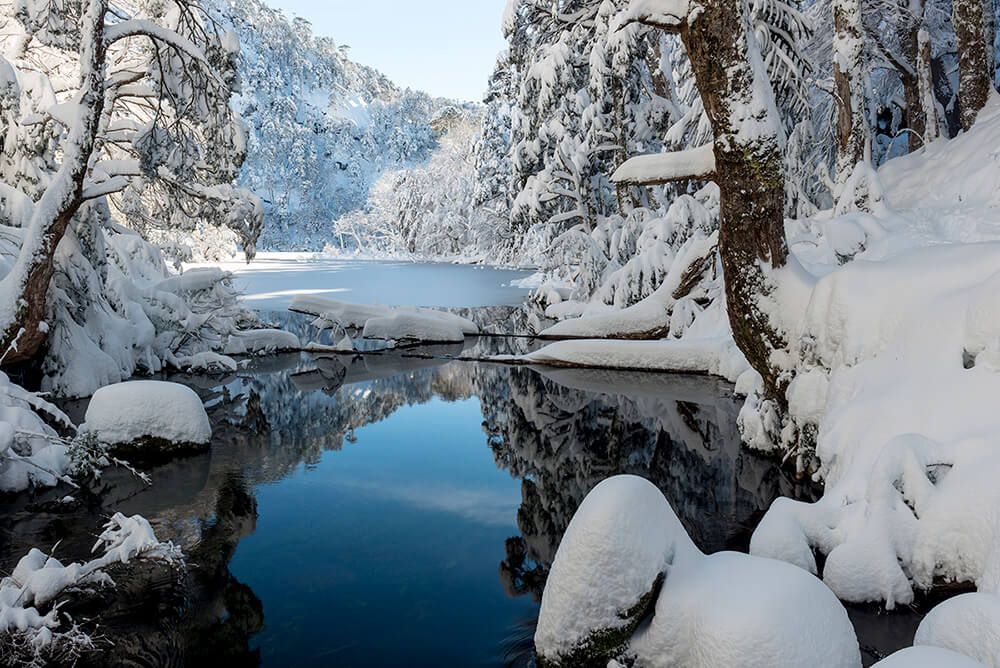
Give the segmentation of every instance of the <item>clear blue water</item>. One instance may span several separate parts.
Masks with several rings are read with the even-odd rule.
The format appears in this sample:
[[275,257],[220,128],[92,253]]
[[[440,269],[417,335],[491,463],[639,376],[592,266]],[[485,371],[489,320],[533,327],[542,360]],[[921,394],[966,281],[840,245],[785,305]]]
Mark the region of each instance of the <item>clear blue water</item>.
[[[226,378],[172,376],[196,389],[207,404],[214,431],[211,452],[154,467],[149,488],[119,468],[106,471],[94,492],[75,491],[85,502],[69,507],[50,503],[66,490],[0,502],[0,567],[9,569],[30,546],[58,544],[62,559],[87,557],[95,529],[110,512],[140,513],[151,520],[159,536],[182,545],[192,564],[178,593],[166,582],[121,579],[126,605],[102,611],[102,630],[116,643],[87,665],[118,665],[142,656],[137,665],[220,666],[532,666],[532,630],[546,576],[566,527],[585,494],[603,479],[622,472],[645,476],[664,492],[695,542],[706,552],[746,548],[753,528],[774,497],[810,494],[773,463],[741,449],[735,420],[740,405],[727,384],[705,377],[501,366],[412,356],[436,349],[374,354],[352,359],[294,354],[258,360]],[[919,615],[850,610],[868,661],[911,642]],[[520,339],[481,339],[466,346],[503,353],[528,344]]]
[[241,542],[229,568],[236,578],[249,586],[265,605],[265,628],[252,642],[259,647],[264,665],[282,666],[443,665],[497,665],[500,661],[503,638],[519,617],[529,615],[535,606],[530,598],[508,599],[497,579],[497,565],[503,558],[504,540],[517,533],[516,515],[521,499],[520,484],[495,466],[481,429],[482,415],[478,399],[449,402],[435,399],[423,405],[402,407],[389,419],[356,430],[357,441],[298,468],[287,479],[257,488],[258,518],[256,531]]

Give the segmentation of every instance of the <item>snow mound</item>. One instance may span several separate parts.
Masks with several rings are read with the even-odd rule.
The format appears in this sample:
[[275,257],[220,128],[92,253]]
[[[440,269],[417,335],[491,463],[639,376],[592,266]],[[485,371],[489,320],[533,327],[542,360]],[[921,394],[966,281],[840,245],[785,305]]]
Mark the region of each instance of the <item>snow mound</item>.
[[660,668],[679,666],[694,668],[733,666],[768,668],[814,666],[855,668],[861,665],[859,646],[846,611],[831,591],[818,579],[790,564],[733,552],[721,552],[698,560],[689,566],[669,573],[659,597],[651,623],[637,634],[630,648],[639,660],[639,665]]
[[343,328],[361,329],[364,337],[389,340],[408,340],[439,343],[463,342],[466,335],[479,335],[479,327],[470,320],[448,312],[428,308],[410,307],[392,307],[380,305],[364,305],[311,295],[297,295],[288,308],[293,311],[318,317],[313,324],[322,329],[333,329],[338,332]]
[[[855,668],[861,665],[859,646],[847,613],[834,594],[817,578],[790,564],[729,551],[705,556],[694,546],[667,500],[653,484],[632,475],[609,478],[592,490],[574,516],[559,547],[544,593],[535,640],[536,650],[546,665],[589,665],[623,656],[635,657],[638,666],[704,668],[735,665],[764,668],[818,665]],[[649,623],[639,624],[652,596],[657,597]],[[664,577],[658,593],[655,585],[660,574]]]
[[657,586],[672,564],[694,555],[697,551],[659,489],[644,478],[625,475],[607,479],[595,487],[586,497],[571,521],[559,547],[544,591],[535,638],[536,651],[549,665],[578,665],[582,657],[604,656],[605,660],[628,639],[643,615],[652,604]]
[[181,384],[158,381],[131,381],[103,387],[94,394],[88,406],[81,432],[93,434],[99,441],[113,445],[130,444],[145,438],[157,438],[173,443],[205,445],[211,440],[212,430],[202,401],[192,389]]
[[923,620],[917,630],[914,645],[936,647],[962,653],[992,668],[1000,668],[1000,596],[983,593],[969,593],[952,598],[936,606]]
[[256,329],[241,331],[230,336],[224,349],[225,355],[243,355],[264,354],[287,351],[299,350],[302,346],[297,336],[290,332],[274,329]]
[[983,668],[984,664],[962,654],[941,648],[924,646],[917,646],[900,650],[874,664],[872,668]]
[[854,602],[883,601],[890,607],[913,600],[913,588],[929,589],[937,577],[975,583],[983,574],[995,531],[1000,489],[994,484],[1000,458],[995,436],[1000,426],[994,398],[1000,394],[1000,312],[995,298],[1000,282],[996,259],[1000,254],[1000,243],[946,245],[908,251],[879,262],[855,261],[825,276],[816,285],[803,321],[800,352],[805,364],[788,390],[789,408],[800,429],[815,429],[819,473],[826,483],[825,496],[814,505],[779,500],[755,532],[750,548],[753,553],[787,560],[816,572],[812,549],[829,555],[822,577],[840,598]]

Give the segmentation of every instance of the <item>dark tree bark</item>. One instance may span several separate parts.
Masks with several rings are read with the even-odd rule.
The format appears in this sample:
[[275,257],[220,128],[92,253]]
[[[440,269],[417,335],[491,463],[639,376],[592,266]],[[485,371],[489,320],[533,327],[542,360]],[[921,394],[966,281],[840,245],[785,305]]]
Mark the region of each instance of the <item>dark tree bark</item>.
[[904,64],[912,68],[911,70],[901,70],[900,75],[906,107],[906,119],[907,127],[911,131],[908,135],[908,145],[910,153],[918,150],[923,144],[926,128],[926,118],[920,95],[920,82],[918,77],[919,37],[920,25],[918,21],[909,16],[904,16],[899,23],[898,35]]
[[759,57],[751,55],[758,49],[752,33],[748,6],[744,0],[704,0],[693,4],[688,16],[639,15],[636,20],[679,33],[688,53],[696,83],[713,130],[716,166],[715,177],[721,196],[719,250],[725,277],[728,314],[735,342],[764,381],[765,396],[784,407],[787,381],[771,363],[771,351],[787,348],[787,341],[760,305],[773,289],[769,272],[786,264],[788,251],[784,230],[784,187],[782,134],[770,81]]
[[833,0],[834,29],[834,79],[837,108],[837,149],[836,160],[837,182],[840,186],[850,175],[856,165],[864,160],[870,133],[863,82],[864,70],[864,35],[859,0]]
[[990,57],[987,48],[983,0],[953,0],[952,17],[956,38],[959,61],[959,104],[962,128],[967,131],[972,127],[980,110],[986,105],[991,85]]

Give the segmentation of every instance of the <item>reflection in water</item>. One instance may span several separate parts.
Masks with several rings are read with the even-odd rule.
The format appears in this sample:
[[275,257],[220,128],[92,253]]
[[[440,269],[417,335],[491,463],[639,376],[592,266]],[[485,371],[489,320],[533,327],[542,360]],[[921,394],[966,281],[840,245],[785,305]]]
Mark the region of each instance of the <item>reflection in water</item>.
[[[664,490],[695,542],[704,550],[745,549],[753,526],[776,495],[809,495],[774,465],[741,449],[735,423],[738,407],[728,386],[709,378],[593,371],[549,370],[456,362],[434,357],[462,355],[462,345],[358,357],[287,355],[253,361],[238,373],[222,378],[174,377],[196,389],[208,405],[215,432],[212,451],[155,468],[150,489],[121,471],[111,471],[73,507],[44,505],[65,491],[9,500],[3,509],[0,567],[8,568],[32,545],[50,545],[61,538],[60,557],[78,558],[91,546],[90,531],[110,508],[148,516],[162,537],[182,544],[192,563],[179,588],[172,574],[123,574],[123,595],[99,602],[107,612],[104,633],[115,642],[112,653],[91,660],[138,665],[330,665],[435,664],[446,658],[457,664],[523,665],[530,661],[533,614],[562,533],[585,494],[604,478],[620,473],[644,475]],[[522,352],[532,343],[525,339],[484,337],[468,343],[463,353]],[[479,315],[488,320],[519,317],[508,309]],[[901,644],[895,635],[879,643]]]

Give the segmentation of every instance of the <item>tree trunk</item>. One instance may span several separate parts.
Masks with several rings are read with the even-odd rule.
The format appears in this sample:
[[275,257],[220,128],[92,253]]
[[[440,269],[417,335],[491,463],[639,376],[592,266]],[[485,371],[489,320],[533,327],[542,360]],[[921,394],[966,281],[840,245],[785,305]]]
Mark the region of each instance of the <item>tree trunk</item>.
[[910,153],[916,151],[923,145],[926,128],[926,118],[920,95],[920,84],[918,72],[919,44],[919,23],[911,17],[907,15],[901,19],[898,34],[903,58],[905,63],[913,68],[912,72],[900,71],[901,82],[904,90],[904,96],[907,112],[906,119],[908,132],[908,145]]
[[867,117],[864,80],[864,35],[859,0],[833,0],[834,32],[834,78],[837,107],[837,139],[836,170],[837,186],[843,185],[851,175],[856,165],[864,160],[866,147],[870,140],[869,121]]
[[952,16],[959,58],[959,104],[962,128],[967,131],[972,127],[979,112],[986,104],[991,84],[991,76],[986,41],[982,0],[954,0]]
[[82,204],[84,182],[98,132],[104,103],[104,91],[106,46],[103,37],[104,18],[107,8],[107,0],[89,0],[82,19],[80,55],[81,83],[78,99],[78,116],[65,142],[62,164],[51,183],[35,206],[15,265],[0,283],[0,294],[13,296],[13,302],[0,313],[0,327],[3,331],[0,354],[6,353],[2,363],[8,364],[32,359],[44,343],[48,330],[43,324],[46,312],[46,299],[50,281],[54,272],[54,253],[70,221]]
[[929,143],[937,139],[940,135],[936,100],[933,82],[932,57],[931,43],[929,33],[922,28],[918,34],[918,56],[916,64],[920,103],[925,121],[925,127],[924,140]]
[[702,99],[713,129],[716,164],[716,179],[721,195],[719,250],[724,271],[729,319],[736,344],[764,380],[766,397],[785,406],[785,384],[778,370],[771,364],[771,351],[787,347],[787,342],[761,307],[760,300],[772,290],[769,271],[785,265],[788,253],[784,231],[783,201],[784,197],[783,140],[771,86],[757,49],[745,0],[702,0],[700,13],[691,16],[679,27]]
[[992,86],[996,65],[994,48],[995,36],[995,0],[983,0],[984,24],[986,51],[987,69],[990,82]]

